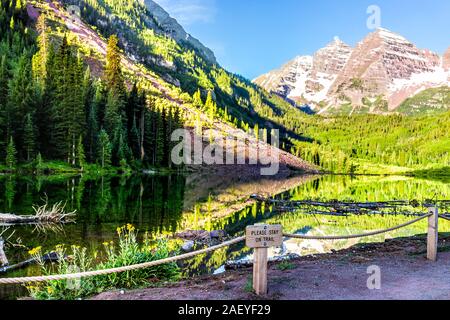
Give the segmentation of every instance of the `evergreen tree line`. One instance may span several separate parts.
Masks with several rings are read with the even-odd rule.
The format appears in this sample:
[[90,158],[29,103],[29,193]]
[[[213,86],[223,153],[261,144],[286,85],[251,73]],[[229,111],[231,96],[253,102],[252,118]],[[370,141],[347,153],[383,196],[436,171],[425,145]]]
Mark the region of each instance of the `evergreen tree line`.
[[171,163],[169,156],[171,147],[170,136],[172,131],[182,126],[181,116],[178,109],[165,100],[148,95],[135,84],[128,91],[121,68],[121,61],[117,36],[111,36],[108,43],[105,72],[102,79],[94,79],[77,50],[70,45],[66,37],[60,40],[50,37],[44,14],[40,16],[37,23],[38,37],[33,37],[25,26],[28,25],[27,16],[22,9],[10,9],[18,6],[14,3],[1,0],[0,25],[1,32],[0,38],[0,143],[3,147],[0,155],[7,167],[13,169],[17,162],[27,162],[47,160],[62,160],[73,166],[83,168],[86,163],[95,163],[103,167],[114,166],[127,167],[132,166],[136,167],[147,166],[170,167]]

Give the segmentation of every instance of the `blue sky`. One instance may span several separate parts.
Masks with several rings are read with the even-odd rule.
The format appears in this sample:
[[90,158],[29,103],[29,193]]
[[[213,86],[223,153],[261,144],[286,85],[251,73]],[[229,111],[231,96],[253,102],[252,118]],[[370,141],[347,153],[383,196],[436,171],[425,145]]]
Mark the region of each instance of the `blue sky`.
[[220,64],[230,71],[241,74],[250,79],[280,66],[297,55],[312,54],[327,44],[336,36],[345,42],[353,46],[370,32],[367,26],[368,17],[367,8],[373,4],[380,8],[381,18],[381,26],[401,34],[421,48],[427,48],[442,54],[450,45],[450,1],[446,0],[277,0],[155,0],[183,25],[186,30],[214,51]]

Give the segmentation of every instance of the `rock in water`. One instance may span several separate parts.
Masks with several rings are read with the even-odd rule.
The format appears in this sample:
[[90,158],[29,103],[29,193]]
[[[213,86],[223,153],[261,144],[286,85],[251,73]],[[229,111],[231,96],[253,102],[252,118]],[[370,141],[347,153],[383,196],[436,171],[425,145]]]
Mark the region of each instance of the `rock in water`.
[[179,238],[185,240],[204,241],[210,240],[209,239],[210,236],[208,231],[202,230],[189,230],[173,235],[177,238]]
[[193,241],[186,241],[182,246],[181,248],[183,252],[192,252],[194,250],[195,242]]
[[225,231],[221,230],[213,230],[215,231],[211,231],[210,234],[211,239],[221,239],[225,237],[226,236]]

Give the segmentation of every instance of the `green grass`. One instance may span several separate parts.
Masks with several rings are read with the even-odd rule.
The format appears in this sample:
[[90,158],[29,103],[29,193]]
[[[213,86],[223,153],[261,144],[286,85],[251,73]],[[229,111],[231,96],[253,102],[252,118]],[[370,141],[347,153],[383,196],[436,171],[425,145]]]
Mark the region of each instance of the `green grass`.
[[249,293],[253,293],[254,292],[253,285],[253,278],[252,276],[248,276],[245,284],[244,291]]
[[373,163],[366,160],[355,160],[355,165],[358,167],[355,173],[359,174],[380,175],[400,175],[408,173],[414,169],[412,169],[407,167],[403,167],[392,165]]
[[108,175],[124,175],[131,174],[135,172],[140,172],[143,170],[157,174],[167,175],[166,174],[185,172],[181,169],[157,168],[158,167],[146,168],[138,168],[134,169],[130,167],[124,168],[110,166],[103,168],[99,165],[95,164],[85,164],[82,168],[73,166],[63,161],[47,161],[41,163],[38,171],[34,162],[18,164],[15,168],[11,170],[4,165],[0,164],[0,173],[11,174],[20,174],[50,176],[62,176],[82,174],[92,177]]
[[283,261],[277,265],[277,268],[282,271],[291,270],[296,269],[296,265],[294,263],[287,261]]

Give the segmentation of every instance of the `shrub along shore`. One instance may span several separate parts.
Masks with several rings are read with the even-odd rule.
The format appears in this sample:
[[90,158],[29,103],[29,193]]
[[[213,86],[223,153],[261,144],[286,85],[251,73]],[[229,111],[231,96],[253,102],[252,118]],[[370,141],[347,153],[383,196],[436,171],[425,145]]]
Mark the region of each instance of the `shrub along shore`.
[[[55,251],[58,257],[58,261],[50,265],[45,263],[41,246],[29,251],[30,256],[38,261],[42,275],[59,274],[64,274],[114,268],[164,259],[177,254],[178,250],[177,246],[165,239],[151,239],[146,233],[141,243],[137,238],[137,231],[133,225],[129,224],[117,229],[118,241],[104,242],[102,250],[89,253],[86,248],[73,245],[69,247],[62,244],[56,246]],[[163,282],[179,280],[181,276],[180,270],[176,263],[170,263],[160,266],[132,271],[107,275],[84,278],[76,281],[64,280],[57,280],[44,283],[25,285],[32,298],[40,300],[71,300],[83,298],[109,290],[139,288]]]

